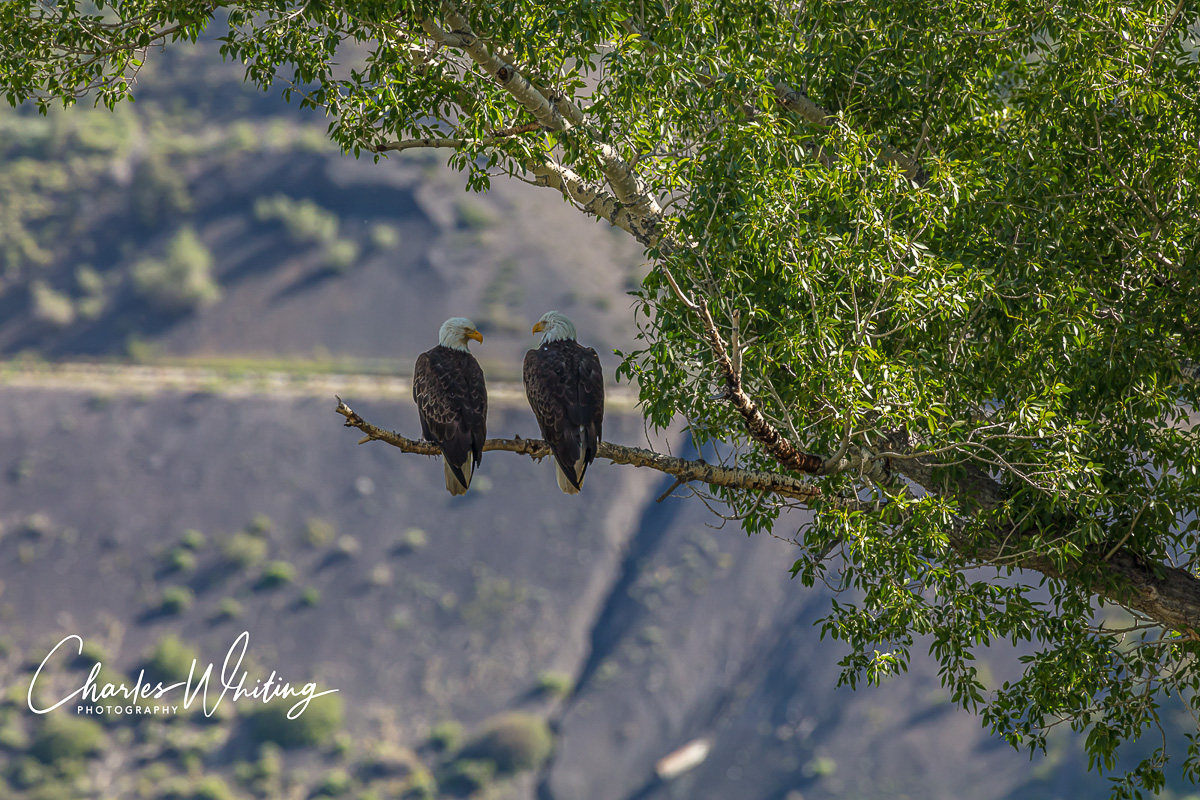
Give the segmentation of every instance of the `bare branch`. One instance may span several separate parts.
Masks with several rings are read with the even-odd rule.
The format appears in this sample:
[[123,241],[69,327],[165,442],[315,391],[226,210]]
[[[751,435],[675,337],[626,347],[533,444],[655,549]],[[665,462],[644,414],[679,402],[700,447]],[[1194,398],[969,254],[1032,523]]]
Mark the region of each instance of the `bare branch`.
[[540,123],[528,123],[522,125],[496,131],[491,135],[477,139],[442,137],[444,138],[427,137],[418,139],[388,142],[371,147],[376,152],[395,152],[420,148],[460,148],[470,144],[489,145],[506,138],[525,133],[533,132],[542,129]]
[[645,247],[650,248],[659,245],[663,232],[657,220],[647,218],[637,214],[629,207],[621,203],[618,198],[601,187],[589,183],[568,167],[553,161],[531,163],[526,166],[536,177],[536,184],[557,189],[566,197],[574,202],[585,212],[604,219],[629,233]]
[[782,81],[775,81],[774,86],[777,101],[789,111],[798,115],[810,123],[822,127],[832,127],[835,123],[835,118],[824,109],[812,102],[809,98]]
[[[640,448],[624,446],[602,441],[598,443],[597,456],[617,464],[645,467],[677,477],[681,483],[698,481],[711,485],[767,493],[804,502],[810,502],[821,499],[821,489],[785,475],[732,468],[697,460],[687,460]],[[345,426],[357,428],[366,434],[359,442],[382,441],[406,452],[430,456],[441,455],[438,445],[426,441],[409,439],[366,422],[339,398],[337,412],[346,418]],[[510,439],[488,439],[483,446],[484,451],[505,451],[525,455],[538,460],[552,455],[549,446],[542,440],[517,437]]]
[[[394,141],[375,145],[371,148],[374,152],[398,152],[421,148],[445,148],[456,149],[468,145],[472,140],[464,138],[433,138],[427,137],[419,139]],[[494,140],[490,138],[478,140],[482,144],[489,144]]]

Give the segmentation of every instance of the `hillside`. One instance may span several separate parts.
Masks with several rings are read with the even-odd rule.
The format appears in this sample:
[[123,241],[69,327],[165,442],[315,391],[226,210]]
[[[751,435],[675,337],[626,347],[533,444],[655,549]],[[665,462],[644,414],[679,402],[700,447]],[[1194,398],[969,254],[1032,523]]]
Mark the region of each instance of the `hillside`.
[[[630,237],[571,211],[554,192],[499,179],[485,196],[463,192],[461,178],[428,152],[374,161],[341,156],[322,137],[323,124],[243,86],[238,72],[195,49],[167,50],[143,76],[138,101],[116,112],[78,108],[41,117],[27,109],[0,109],[0,354],[36,353],[49,358],[90,357],[273,356],[375,364],[407,372],[416,354],[436,343],[437,328],[448,315],[470,315],[487,337],[480,358],[511,375],[530,344],[532,322],[552,307],[569,313],[602,354],[631,346],[634,331],[627,290],[639,284],[642,259]],[[189,69],[205,76],[204,91],[186,100],[173,90]],[[164,291],[163,281],[187,285],[188,291]]]
[[[989,740],[973,718],[950,707],[927,662],[882,689],[834,692],[839,646],[819,641],[815,623],[829,602],[824,592],[803,590],[787,578],[794,551],[785,541],[710,528],[715,519],[697,502],[653,500],[665,487],[659,476],[612,466],[595,468],[579,499],[551,491],[551,470],[502,453],[488,454],[472,495],[458,502],[444,492],[437,463],[374,444],[358,447],[325,398],[239,398],[207,393],[138,396],[9,388],[0,392],[6,412],[0,426],[5,482],[1,484],[4,658],[6,741],[30,739],[42,721],[22,709],[30,671],[62,636],[77,632],[109,668],[133,672],[172,633],[218,667],[240,630],[250,631],[249,657],[259,670],[338,689],[344,705],[344,745],[286,755],[297,771],[264,796],[300,796],[339,764],[368,790],[369,760],[385,744],[437,768],[437,756],[421,748],[437,724],[455,720],[469,731],[500,711],[520,709],[547,716],[557,731],[555,755],[539,776],[540,798],[759,797],[1004,797],[1083,796],[1080,785],[1061,795],[1049,791],[1075,756],[1064,741],[1051,770]],[[151,756],[122,748],[119,721],[111,723],[102,761],[129,797],[150,765],[183,780],[216,773],[243,792],[255,784],[233,778],[262,757],[246,744],[256,704],[244,699],[225,708],[238,717],[207,727],[191,761],[149,735],[162,722],[141,723]],[[698,736],[714,741],[711,758],[673,784],[654,778],[655,761]],[[362,414],[406,431],[416,423],[407,403],[355,403]],[[641,442],[639,419],[617,414],[610,439]],[[498,422],[527,434],[531,422],[520,409],[503,408]],[[272,564],[290,564],[289,578],[266,587],[262,577]],[[529,779],[506,784],[509,797],[532,797]],[[180,586],[186,589],[183,607],[163,608]],[[79,672],[48,685],[79,686]],[[188,529],[202,532],[201,543],[185,544]],[[545,688],[559,675],[566,694]]]

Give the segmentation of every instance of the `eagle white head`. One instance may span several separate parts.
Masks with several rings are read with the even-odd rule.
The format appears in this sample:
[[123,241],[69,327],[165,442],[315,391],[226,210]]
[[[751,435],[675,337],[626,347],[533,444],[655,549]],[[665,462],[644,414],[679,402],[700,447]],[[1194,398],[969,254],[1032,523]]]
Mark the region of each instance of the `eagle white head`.
[[532,334],[544,333],[540,344],[561,340],[576,340],[576,328],[569,319],[557,310],[545,313],[533,327]]
[[483,337],[476,328],[473,322],[467,318],[453,317],[444,322],[439,331],[439,344],[448,348],[463,351],[468,351],[468,340],[473,339],[481,343],[483,342]]

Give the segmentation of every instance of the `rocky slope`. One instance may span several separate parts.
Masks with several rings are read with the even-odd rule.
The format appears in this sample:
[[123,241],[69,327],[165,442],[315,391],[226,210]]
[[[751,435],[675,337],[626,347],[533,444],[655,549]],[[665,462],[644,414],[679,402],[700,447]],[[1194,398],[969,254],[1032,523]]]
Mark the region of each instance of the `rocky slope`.
[[[327,398],[236,398],[214,393],[140,395],[10,388],[0,391],[1,508],[5,534],[0,540],[5,689],[27,690],[30,670],[61,637],[75,632],[104,653],[106,667],[134,671],[166,634],[175,634],[218,667],[239,632],[250,631],[249,657],[259,671],[340,690],[353,758],[384,743],[418,752],[436,724],[453,719],[470,729],[501,710],[528,710],[550,719],[557,734],[555,754],[536,776],[495,784],[502,796],[589,800],[662,797],[726,798],[1082,796],[1074,744],[1059,741],[1051,768],[990,741],[974,718],[949,706],[927,661],[880,689],[834,690],[840,646],[820,639],[815,623],[829,603],[825,590],[805,590],[787,577],[795,549],[780,539],[712,527],[718,520],[692,499],[654,500],[666,487],[660,475],[598,464],[580,498],[556,491],[549,466],[500,452],[488,454],[470,496],[457,501],[444,492],[439,464],[374,443],[357,447]],[[230,775],[256,752],[240,744],[237,720],[226,720],[198,762],[208,772]],[[698,737],[713,743],[708,760],[673,783],[655,777],[655,762]],[[409,432],[416,424],[409,404],[350,401],[369,419]],[[500,407],[493,425],[530,436],[533,421],[522,408]],[[291,789],[311,787],[325,762],[300,752],[290,755],[299,770]],[[619,413],[610,422],[611,439],[642,443],[640,419]],[[130,785],[144,768],[113,737],[106,746]],[[174,561],[188,528],[205,534],[183,567]],[[263,575],[274,562],[291,566],[287,579],[265,587]],[[8,724],[32,737],[40,721],[24,711]],[[150,759],[183,776],[188,768],[168,753]],[[189,590],[182,608],[163,609],[177,586]],[[547,676],[561,676],[567,694],[546,691]],[[246,718],[257,706],[243,699],[233,706]],[[1065,774],[1074,788],[1051,792]],[[48,686],[78,685],[79,674]],[[242,558],[247,540],[264,543]]]

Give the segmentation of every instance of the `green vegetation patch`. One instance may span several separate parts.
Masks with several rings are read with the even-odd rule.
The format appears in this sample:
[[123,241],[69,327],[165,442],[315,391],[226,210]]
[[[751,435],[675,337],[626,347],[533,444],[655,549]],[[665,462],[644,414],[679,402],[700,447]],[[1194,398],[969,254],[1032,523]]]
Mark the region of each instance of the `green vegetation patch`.
[[246,532],[253,535],[264,537],[268,535],[274,527],[274,523],[268,515],[262,512],[255,514],[246,527]]
[[145,259],[135,264],[132,270],[133,283],[138,294],[159,310],[170,312],[190,310],[216,302],[220,296],[220,290],[212,275],[212,255],[190,226],[184,226],[169,242],[164,259]]
[[296,571],[293,565],[285,561],[272,561],[265,566],[255,586],[256,589],[263,590],[271,589],[291,583],[295,580]]
[[95,721],[66,714],[51,714],[46,716],[29,749],[29,754],[43,763],[56,765],[65,761],[76,760],[96,756],[101,752],[106,738],[102,727]]
[[233,535],[228,539],[223,548],[223,555],[226,561],[235,567],[247,567],[262,561],[266,557],[268,547],[266,542],[260,537],[242,532]]
[[354,781],[345,769],[336,768],[327,773],[318,784],[314,791],[314,797],[342,797],[349,792]]
[[497,777],[497,769],[494,762],[484,759],[457,759],[444,767],[439,774],[437,784],[444,792],[457,796],[471,795],[486,788]]
[[181,545],[171,549],[168,553],[165,560],[164,568],[171,572],[189,572],[195,569],[196,561],[196,557],[194,551]]
[[450,752],[457,748],[463,733],[463,727],[458,721],[448,720],[436,724],[430,732],[427,741],[428,746],[438,752]]
[[542,717],[524,712],[507,712],[489,719],[456,756],[455,761],[481,761],[493,764],[497,775],[508,775],[537,768],[548,758],[553,748],[553,735],[547,723]]
[[260,198],[255,202],[254,213],[259,221],[277,221],[282,223],[292,241],[299,244],[312,243],[331,244],[337,237],[339,222],[337,215],[321,207],[313,201],[305,199],[299,200],[280,194],[268,197]]
[[340,273],[346,272],[358,262],[361,247],[352,239],[338,238],[327,245],[324,256],[324,265],[334,271]]
[[538,676],[536,687],[537,691],[540,695],[561,698],[567,696],[573,688],[573,682],[570,676],[560,672],[546,671]]
[[180,541],[181,546],[193,551],[197,551],[203,548],[206,543],[206,536],[201,532],[194,529],[187,529],[183,534]]
[[336,534],[336,530],[332,523],[324,519],[313,517],[307,520],[305,533],[308,544],[314,547],[318,547],[326,545],[333,541]]
[[168,634],[160,640],[143,667],[147,681],[151,683],[161,682],[165,684],[186,681],[192,669],[193,661],[199,658],[198,652],[184,643],[175,634]]
[[43,281],[33,281],[30,286],[30,295],[33,319],[56,328],[67,327],[76,320],[76,310],[70,298],[66,295],[56,291]]
[[254,737],[261,742],[271,742],[287,748],[313,746],[328,743],[343,724],[343,704],[339,694],[330,694],[312,699],[306,709],[294,719],[288,719],[289,710],[297,702],[296,698],[277,700],[253,711],[249,718],[250,729]]
[[163,591],[159,608],[161,613],[169,615],[178,615],[189,609],[194,603],[195,598],[194,593],[190,588],[182,586],[172,586]]

